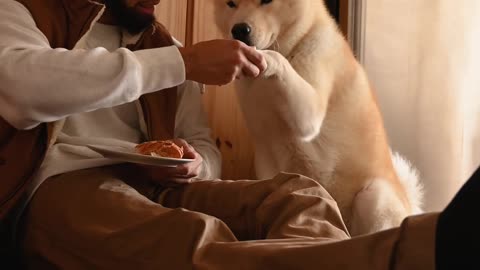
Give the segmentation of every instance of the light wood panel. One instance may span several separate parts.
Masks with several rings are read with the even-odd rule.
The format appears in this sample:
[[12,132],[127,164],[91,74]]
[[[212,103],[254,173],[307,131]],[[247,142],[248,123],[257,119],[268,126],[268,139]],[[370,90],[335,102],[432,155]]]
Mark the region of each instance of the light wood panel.
[[158,20],[165,25],[172,35],[178,40],[184,44],[186,40],[187,22],[187,0],[162,0],[156,9],[156,15]]
[[[240,111],[233,85],[229,85],[223,87],[209,86],[204,96],[205,107],[208,114],[214,138],[222,153],[223,159],[223,179],[250,179],[255,177],[253,160],[253,148],[251,140],[246,129],[244,120]],[[194,44],[200,41],[222,38],[214,23],[212,14],[213,14],[212,0],[195,0],[193,8],[193,34],[192,39]]]

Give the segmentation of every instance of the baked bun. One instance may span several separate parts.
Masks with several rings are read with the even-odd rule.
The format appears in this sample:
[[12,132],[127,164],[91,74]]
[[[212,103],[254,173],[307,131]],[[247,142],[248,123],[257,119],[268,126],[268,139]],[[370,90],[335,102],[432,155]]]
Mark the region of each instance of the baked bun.
[[184,154],[183,147],[180,147],[170,140],[164,141],[153,141],[147,142],[140,144],[135,147],[135,151],[140,154],[153,156],[157,157],[178,158],[182,158]]

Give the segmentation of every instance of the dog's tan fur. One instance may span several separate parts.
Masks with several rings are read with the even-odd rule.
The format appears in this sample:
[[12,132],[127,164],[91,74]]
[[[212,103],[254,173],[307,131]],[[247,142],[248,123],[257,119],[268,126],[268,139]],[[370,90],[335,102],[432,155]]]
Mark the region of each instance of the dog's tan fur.
[[[234,8],[227,6],[228,0],[215,0],[216,20],[221,30],[229,37],[234,24],[247,23],[252,27],[251,37],[253,44],[264,53],[269,67],[258,79],[240,79],[237,86],[238,96],[249,130],[255,142],[256,169],[258,178],[268,178],[281,171],[300,173],[319,181],[331,194],[338,204],[352,235],[358,235],[398,226],[405,217],[419,211],[419,191],[416,175],[403,159],[397,158],[394,164],[378,107],[364,70],[356,60],[348,45],[321,0],[276,0],[262,5],[260,0],[233,0]],[[401,167],[406,178],[400,179],[395,168]]]

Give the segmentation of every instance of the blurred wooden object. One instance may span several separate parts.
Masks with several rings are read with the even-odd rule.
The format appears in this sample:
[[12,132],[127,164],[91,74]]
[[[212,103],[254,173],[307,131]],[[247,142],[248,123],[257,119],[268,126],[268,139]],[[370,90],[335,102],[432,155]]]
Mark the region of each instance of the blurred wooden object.
[[186,40],[187,26],[187,12],[188,0],[172,0],[168,1],[162,0],[156,9],[156,15],[159,21],[164,24],[173,36],[178,40],[184,44]]

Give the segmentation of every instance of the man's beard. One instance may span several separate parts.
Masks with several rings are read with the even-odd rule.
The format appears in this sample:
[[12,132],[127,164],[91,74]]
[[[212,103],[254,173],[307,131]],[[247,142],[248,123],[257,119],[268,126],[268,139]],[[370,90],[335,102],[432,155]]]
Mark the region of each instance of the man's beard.
[[128,7],[125,0],[106,0],[105,4],[117,22],[118,25],[125,29],[131,34],[137,34],[141,32],[151,25],[155,22],[155,16],[153,15],[141,14],[136,11],[134,7]]

